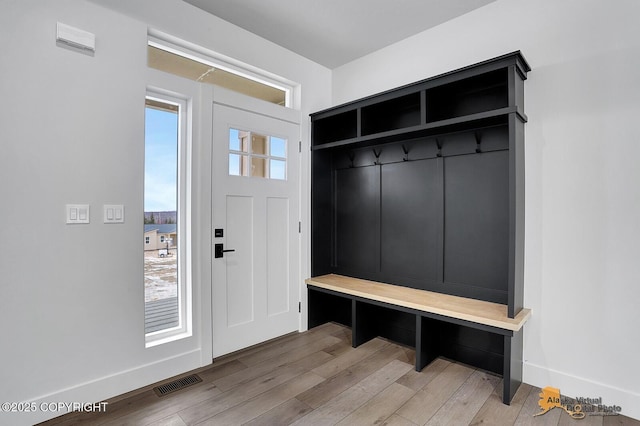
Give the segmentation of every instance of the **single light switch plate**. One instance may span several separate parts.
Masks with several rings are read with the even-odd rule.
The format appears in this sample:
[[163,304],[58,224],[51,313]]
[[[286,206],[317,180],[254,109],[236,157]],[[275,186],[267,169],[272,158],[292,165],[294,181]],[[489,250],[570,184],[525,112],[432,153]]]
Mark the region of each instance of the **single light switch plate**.
[[124,205],[103,205],[104,215],[104,224],[119,223],[124,223]]
[[88,204],[66,204],[66,224],[86,224],[90,223],[90,208]]

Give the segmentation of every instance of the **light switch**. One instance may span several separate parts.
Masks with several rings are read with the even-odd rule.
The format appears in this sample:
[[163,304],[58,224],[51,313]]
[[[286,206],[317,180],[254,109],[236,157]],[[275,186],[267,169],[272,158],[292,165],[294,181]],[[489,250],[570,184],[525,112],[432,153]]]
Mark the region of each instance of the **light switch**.
[[124,223],[124,205],[104,205],[104,224],[120,223]]
[[66,224],[86,224],[90,223],[90,208],[88,204],[66,204]]

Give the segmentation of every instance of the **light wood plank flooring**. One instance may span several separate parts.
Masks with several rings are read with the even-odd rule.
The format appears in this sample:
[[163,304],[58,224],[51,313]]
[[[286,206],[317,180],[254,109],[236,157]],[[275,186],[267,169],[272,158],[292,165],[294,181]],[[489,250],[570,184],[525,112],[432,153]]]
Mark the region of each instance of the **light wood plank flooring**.
[[43,423],[47,425],[162,425],[166,426],[211,425],[423,425],[558,425],[574,424],[583,426],[640,425],[640,422],[621,416],[604,417],[588,416],[583,420],[574,420],[558,407],[540,417],[532,417],[538,411],[538,388],[522,384],[509,407],[501,403],[501,378],[489,373],[465,365],[438,358],[421,372],[413,371],[414,351],[383,339],[374,339],[354,349],[350,345],[351,331],[339,324],[329,323],[304,333],[295,333],[219,359],[211,366],[195,371],[204,380],[200,383],[162,397],[156,395],[151,386],[110,400],[105,413],[74,413]]

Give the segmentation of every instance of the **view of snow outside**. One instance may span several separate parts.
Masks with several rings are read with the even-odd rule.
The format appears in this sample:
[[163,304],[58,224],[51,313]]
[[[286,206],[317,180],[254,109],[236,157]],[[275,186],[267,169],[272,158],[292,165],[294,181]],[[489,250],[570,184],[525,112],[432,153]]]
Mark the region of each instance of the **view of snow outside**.
[[[145,165],[144,198],[145,224],[155,224],[176,223],[177,199],[177,181],[178,133],[178,112],[149,107],[145,111]],[[144,268],[145,302],[160,300],[177,296],[177,264],[178,254],[175,245],[178,241],[173,241],[165,247],[164,242],[160,242],[155,250],[145,250],[144,255]]]
[[169,249],[170,256],[160,257],[157,250],[145,252],[144,258],[145,284],[145,302],[148,302],[173,297],[177,297],[177,258],[175,249]]

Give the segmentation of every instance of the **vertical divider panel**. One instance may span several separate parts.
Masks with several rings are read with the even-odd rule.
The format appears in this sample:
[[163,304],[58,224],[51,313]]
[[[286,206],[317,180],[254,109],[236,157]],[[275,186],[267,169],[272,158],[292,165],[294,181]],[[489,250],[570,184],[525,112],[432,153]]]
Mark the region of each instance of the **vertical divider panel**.
[[359,313],[357,307],[357,303],[355,299],[351,299],[351,307],[352,339],[352,347],[356,348],[358,346],[362,343],[361,330],[361,325],[358,319],[358,315]]
[[445,217],[444,207],[445,199],[445,182],[444,177],[445,173],[444,166],[444,159],[441,157],[436,159],[437,163],[437,171],[436,175],[438,192],[435,199],[438,204],[438,213],[437,224],[438,228],[437,241],[437,285],[441,290],[444,285],[444,257],[445,243],[444,239]]
[[308,303],[308,330],[325,323],[329,320],[326,317],[326,311],[323,306],[322,301],[318,298],[319,293],[309,288],[307,289]]
[[420,113],[421,111],[420,124],[422,125],[426,124],[427,120],[427,105],[426,90],[421,90],[420,93]]
[[438,322],[439,321],[416,314],[416,349],[415,370],[420,371],[440,355]]
[[508,316],[513,319],[523,307],[524,303],[523,293],[524,283],[524,211],[525,205],[524,190],[524,170],[525,166],[524,157],[524,123],[514,114],[509,115],[509,139],[510,143],[508,164],[509,174],[509,234],[507,291],[508,289]]
[[354,299],[352,301],[352,345],[354,348],[374,338],[378,335],[376,329],[376,325],[377,321],[369,313],[371,306],[365,302],[361,302]]
[[509,405],[515,394],[522,382],[523,372],[523,331],[521,330],[514,332],[512,336],[504,335],[504,355],[503,378],[503,403]]

